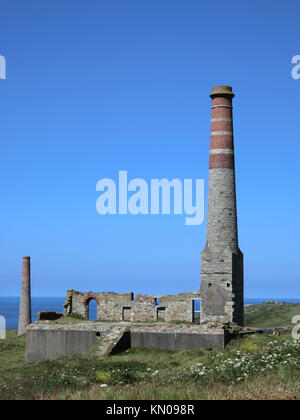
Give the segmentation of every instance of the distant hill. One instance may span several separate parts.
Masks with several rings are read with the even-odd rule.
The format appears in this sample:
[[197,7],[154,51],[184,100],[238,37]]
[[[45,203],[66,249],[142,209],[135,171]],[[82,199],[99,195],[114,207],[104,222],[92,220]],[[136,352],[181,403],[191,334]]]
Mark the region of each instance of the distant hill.
[[262,328],[281,327],[293,326],[292,321],[293,316],[300,315],[300,304],[282,303],[263,303],[261,304],[245,306],[245,326],[262,327]]

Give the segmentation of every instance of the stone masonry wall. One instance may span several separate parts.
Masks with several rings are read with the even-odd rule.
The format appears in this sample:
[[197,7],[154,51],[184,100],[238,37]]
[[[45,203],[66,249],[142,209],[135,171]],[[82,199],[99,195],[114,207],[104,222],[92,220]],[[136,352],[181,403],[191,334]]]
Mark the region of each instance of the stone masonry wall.
[[73,290],[68,290],[64,306],[64,315],[78,315],[88,320],[89,314],[89,303],[93,298],[97,303],[97,319],[102,320],[109,321],[122,320],[123,316],[123,306],[130,306],[133,298],[133,293],[119,294],[112,292],[92,293],[94,292],[80,292]]
[[[200,290],[203,301],[202,314],[202,322],[210,320],[214,320],[222,322],[235,322],[239,325],[243,325],[243,255],[239,248],[238,243],[235,176],[234,168],[230,168],[225,165],[222,167],[210,167],[209,174],[208,202],[207,217],[207,237],[206,246],[201,255],[201,286]],[[221,136],[213,136],[212,145],[216,142],[216,138]],[[232,144],[232,154],[233,152],[233,142]],[[212,149],[219,151],[222,149]]]
[[80,292],[73,290],[68,290],[64,306],[64,316],[77,315],[87,319],[89,315],[88,310],[90,300],[95,299],[98,305],[97,310],[97,319],[103,321],[118,321],[141,322],[162,320],[163,321],[176,321],[193,322],[193,299],[200,299],[200,292],[187,292],[171,295],[154,295],[156,296],[138,294],[135,300],[132,292],[124,294],[119,294],[112,292],[103,292],[99,293],[87,292]]
[[165,308],[165,321],[180,321],[193,322],[193,299],[200,299],[200,292],[183,292],[178,294],[172,295],[165,295],[160,297],[160,306]]

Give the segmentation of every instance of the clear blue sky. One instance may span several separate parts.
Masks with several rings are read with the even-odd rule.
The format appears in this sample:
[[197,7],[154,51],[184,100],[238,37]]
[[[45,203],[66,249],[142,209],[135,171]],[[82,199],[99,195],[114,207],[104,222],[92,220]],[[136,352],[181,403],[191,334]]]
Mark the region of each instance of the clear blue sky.
[[299,216],[300,80],[291,79],[292,57],[300,53],[300,1],[225,1],[204,2],[197,0],[59,0],[45,1],[1,0],[0,53],[7,59],[7,80],[0,80],[0,171],[1,204],[0,211],[0,295],[19,295],[22,255],[30,255],[32,259],[32,294],[36,296],[63,296],[67,288],[83,290],[152,293],[168,293],[198,289],[200,284],[200,254],[205,244],[205,223],[199,226],[185,226],[184,216],[101,216],[96,213],[96,183],[101,178],[117,178],[119,170],[127,170],[129,178],[204,178],[207,189],[210,118],[210,88],[218,84],[231,84],[236,95],[234,102],[234,117],[240,247],[245,255],[245,296],[250,297],[300,297]]

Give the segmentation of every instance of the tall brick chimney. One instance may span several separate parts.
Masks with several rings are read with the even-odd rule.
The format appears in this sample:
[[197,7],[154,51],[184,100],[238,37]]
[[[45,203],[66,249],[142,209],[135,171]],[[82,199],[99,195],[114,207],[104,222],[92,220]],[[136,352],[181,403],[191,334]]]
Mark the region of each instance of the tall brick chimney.
[[243,322],[243,255],[238,246],[238,235],[236,201],[233,131],[232,112],[232,100],[234,95],[230,86],[215,86],[210,95],[212,99],[211,136],[210,145],[207,226],[206,246],[201,255],[201,285],[200,289],[202,298],[202,321],[208,320],[226,322],[234,322],[242,326]]
[[18,335],[22,335],[26,333],[26,328],[31,322],[31,301],[30,268],[30,257],[28,256],[23,257],[22,274],[21,299],[20,297],[19,321],[18,328]]

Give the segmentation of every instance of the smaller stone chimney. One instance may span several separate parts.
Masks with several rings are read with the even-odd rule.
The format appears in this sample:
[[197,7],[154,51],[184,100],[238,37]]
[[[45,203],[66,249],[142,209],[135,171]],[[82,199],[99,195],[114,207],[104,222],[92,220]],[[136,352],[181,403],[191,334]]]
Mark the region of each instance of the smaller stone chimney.
[[31,282],[30,275],[30,257],[28,256],[23,257],[22,274],[22,280],[21,293],[20,302],[19,315],[18,334],[19,336],[25,334],[27,326],[31,323],[31,289],[30,280]]

